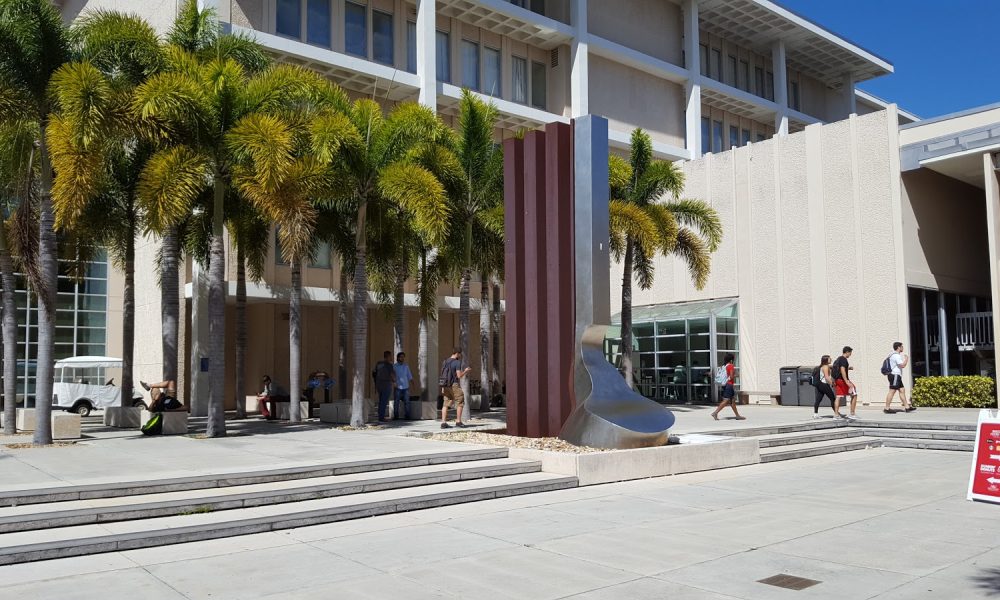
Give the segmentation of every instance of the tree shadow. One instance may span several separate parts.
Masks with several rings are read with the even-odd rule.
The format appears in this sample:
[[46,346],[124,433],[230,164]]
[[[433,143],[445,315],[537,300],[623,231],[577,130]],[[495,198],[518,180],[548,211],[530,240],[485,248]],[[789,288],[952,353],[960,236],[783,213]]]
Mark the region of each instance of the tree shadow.
[[977,588],[978,588],[990,596],[995,596],[1000,597],[1000,567],[991,567],[983,570],[981,574],[971,577]]

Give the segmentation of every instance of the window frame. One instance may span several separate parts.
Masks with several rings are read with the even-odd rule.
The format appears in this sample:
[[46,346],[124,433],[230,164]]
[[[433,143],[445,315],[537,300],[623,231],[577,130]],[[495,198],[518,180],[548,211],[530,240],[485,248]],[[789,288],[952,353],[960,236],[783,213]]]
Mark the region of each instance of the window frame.
[[[542,110],[547,110],[547,102],[548,98],[547,93],[547,84],[548,66],[543,62],[531,60],[530,65],[531,69],[529,74],[530,88],[529,92],[530,106]],[[538,87],[536,84],[536,66],[541,67],[542,79],[543,83],[541,92],[542,96],[542,100],[541,104],[536,103],[536,94]]]
[[[436,59],[435,72],[437,81],[445,83],[451,83],[451,74],[452,66],[451,62],[450,43],[451,38],[450,32],[437,29],[435,31],[435,53]],[[440,41],[443,37],[445,41],[445,47],[448,51],[444,53],[440,52]],[[445,71],[443,75],[440,70],[442,57],[443,56]]]
[[[371,37],[371,60],[376,63],[391,66],[395,66],[395,27],[394,25],[395,17],[393,13],[375,9],[371,10],[369,29]],[[389,26],[389,33],[388,37],[389,47],[389,61],[380,60],[376,55],[375,35],[376,37],[375,26],[376,13],[381,18],[387,18],[386,22]]]
[[[481,81],[483,92],[491,97],[498,98],[502,98],[503,83],[503,59],[502,50],[485,44],[480,44],[480,59],[482,70],[482,76]],[[491,83],[487,81],[487,66],[488,62],[485,57],[491,53],[495,54],[497,71],[495,79],[496,90],[491,90],[486,87]]]
[[[481,73],[482,66],[481,55],[481,44],[477,41],[462,38],[460,42],[460,55],[461,87],[476,91],[481,91],[481,84],[482,80]],[[467,71],[467,50],[471,50],[475,52],[474,69]],[[472,76],[476,79],[471,86],[467,79],[468,74]]]
[[[529,62],[528,58],[512,54],[511,57],[511,76],[512,80],[511,85],[511,101],[528,106],[530,97],[530,83]],[[523,65],[522,73],[523,75],[523,85],[522,87],[524,95],[523,99],[518,99],[516,95],[518,88],[515,81],[515,75],[517,71],[514,64],[519,64]]]
[[[369,59],[368,37],[371,25],[368,15],[368,8],[366,4],[360,4],[351,0],[345,0],[343,16],[344,22],[344,54],[365,59]],[[349,6],[356,8],[360,8],[364,19],[362,29],[362,37],[360,45],[364,47],[363,51],[359,53],[351,49],[350,41],[348,31]]]

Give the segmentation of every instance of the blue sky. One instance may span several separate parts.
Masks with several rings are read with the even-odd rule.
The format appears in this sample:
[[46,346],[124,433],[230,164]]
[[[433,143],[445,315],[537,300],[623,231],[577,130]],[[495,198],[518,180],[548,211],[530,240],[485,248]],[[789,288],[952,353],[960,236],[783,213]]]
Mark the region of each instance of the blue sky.
[[1000,101],[1000,47],[996,33],[1000,22],[1000,0],[776,0],[782,5],[889,61],[896,68],[893,74],[861,83],[858,87],[925,118],[936,116]]

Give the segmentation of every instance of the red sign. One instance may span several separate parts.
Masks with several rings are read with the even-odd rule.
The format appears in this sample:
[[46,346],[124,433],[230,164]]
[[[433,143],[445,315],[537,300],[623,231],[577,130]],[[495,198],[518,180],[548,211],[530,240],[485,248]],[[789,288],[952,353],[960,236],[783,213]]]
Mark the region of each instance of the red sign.
[[1000,418],[981,416],[979,421],[974,451],[974,457],[968,497],[970,499],[983,500],[1000,503]]

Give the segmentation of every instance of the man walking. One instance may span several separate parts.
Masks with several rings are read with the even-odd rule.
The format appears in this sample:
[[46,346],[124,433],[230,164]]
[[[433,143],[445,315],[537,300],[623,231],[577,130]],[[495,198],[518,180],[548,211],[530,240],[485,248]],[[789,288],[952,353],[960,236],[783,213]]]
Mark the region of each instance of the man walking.
[[854,383],[850,380],[849,375],[850,367],[848,359],[851,357],[853,350],[850,346],[844,346],[841,355],[834,361],[832,370],[835,383],[835,392],[836,396],[835,409],[838,414],[843,400],[843,405],[847,405],[848,398],[850,398],[849,414],[846,419],[853,420],[857,419],[856,414],[857,392]]
[[456,427],[466,427],[461,420],[464,406],[464,394],[460,385],[460,379],[471,371],[471,367],[462,370],[462,354],[460,349],[456,348],[450,357],[443,362],[439,380],[444,398],[441,417],[441,429],[449,428],[447,414],[450,406],[454,404],[456,411]]
[[414,378],[409,367],[405,362],[405,353],[401,352],[397,354],[397,359],[394,366],[396,386],[394,413],[396,419],[410,419],[409,390],[409,384]]
[[888,357],[890,372],[887,376],[889,381],[889,391],[886,398],[885,404],[884,413],[891,414],[895,413],[890,407],[893,396],[898,392],[905,412],[911,412],[917,409],[909,405],[902,378],[902,369],[908,365],[908,356],[903,352],[904,348],[902,342],[895,342],[893,345],[893,353]]
[[386,421],[386,414],[389,399],[392,395],[396,377],[394,368],[391,357],[391,351],[386,350],[383,354],[383,359],[376,364],[373,374],[378,395],[378,421],[382,422]]

